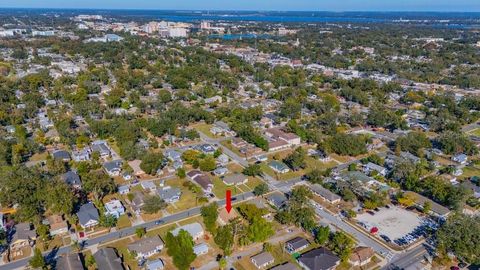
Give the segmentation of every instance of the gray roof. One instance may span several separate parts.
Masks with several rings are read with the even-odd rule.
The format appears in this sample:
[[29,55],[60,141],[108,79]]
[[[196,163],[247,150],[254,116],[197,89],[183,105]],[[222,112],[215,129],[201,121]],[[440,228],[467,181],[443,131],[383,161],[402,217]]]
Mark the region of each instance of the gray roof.
[[80,186],[81,184],[80,178],[77,173],[72,171],[68,171],[68,172],[62,175],[62,180],[69,185],[74,186]]
[[311,185],[311,190],[315,193],[329,201],[335,201],[340,199],[342,198],[338,195],[334,193],[329,190],[318,184],[313,184],[315,185]]
[[177,228],[172,231],[172,235],[177,236],[180,231],[180,230],[184,230],[188,232],[192,237],[201,233],[203,233],[203,228],[200,223],[195,222],[195,223],[188,224]]
[[97,266],[98,270],[120,270],[124,269],[121,260],[118,256],[113,248],[104,248],[99,250],[93,255]]
[[349,181],[358,181],[366,183],[374,179],[361,172],[357,171],[350,171],[345,173],[344,174],[343,172],[342,177]]
[[270,162],[269,161],[269,166],[279,171],[283,171],[284,170],[289,169],[287,165],[282,162],[281,162],[274,160]]
[[67,151],[63,150],[56,150],[58,151],[54,151],[52,154],[55,160],[56,159],[65,160],[70,159],[70,155]]
[[161,199],[167,201],[177,196],[180,197],[181,193],[181,191],[179,188],[173,187],[168,187],[161,189],[157,190],[158,193]]
[[137,254],[142,253],[149,253],[149,252],[157,250],[157,246],[163,248],[164,244],[164,243],[161,238],[158,235],[153,237],[143,238],[135,242],[128,245],[128,250],[136,252]]
[[94,203],[88,203],[81,206],[77,214],[80,224],[84,225],[89,222],[87,221],[93,220],[99,221],[99,216],[98,211],[93,204]]
[[322,247],[317,249],[312,250],[303,254],[298,260],[300,262],[310,270],[318,270],[331,269],[339,263],[340,259],[336,256],[328,249]]
[[277,266],[270,269],[271,270],[295,270],[299,269],[296,265],[290,262],[280,265]]
[[205,243],[201,243],[199,244],[194,246],[193,249],[195,254],[198,255],[205,253],[209,251],[209,248],[207,244]]
[[59,257],[56,263],[56,267],[55,268],[59,270],[83,270],[84,268],[79,256],[76,252],[75,254],[71,254],[65,255]]
[[384,171],[385,169],[385,168],[374,163],[370,162],[365,166],[368,168],[368,169],[377,171],[378,172]]
[[147,270],[153,270],[162,269],[164,268],[164,264],[162,260],[160,259],[154,259],[156,260],[147,261],[146,266]]
[[234,185],[243,183],[244,181],[248,179],[248,177],[242,174],[238,173],[236,174],[226,176],[223,180],[224,183],[228,185]]
[[32,227],[30,223],[20,223],[15,225],[15,232],[12,239],[12,242],[14,242],[18,240],[31,240],[36,238],[36,231],[32,229]]
[[115,161],[105,162],[103,165],[104,169],[108,171],[113,171],[119,169],[121,169],[122,161],[120,160],[113,160]]
[[309,245],[310,243],[304,238],[300,237],[296,237],[290,240],[285,243],[286,244],[292,247],[293,250],[298,250],[296,249],[302,248]]
[[277,192],[276,192],[266,196],[267,200],[275,206],[275,207],[280,208],[287,202],[287,199],[285,195],[281,193]]
[[216,121],[214,124],[214,126],[216,126],[225,130],[229,130],[229,128],[228,124],[222,121]]
[[259,266],[270,263],[274,261],[274,258],[271,253],[267,252],[263,252],[261,253],[251,257],[251,260],[253,260],[257,263],[255,264]]

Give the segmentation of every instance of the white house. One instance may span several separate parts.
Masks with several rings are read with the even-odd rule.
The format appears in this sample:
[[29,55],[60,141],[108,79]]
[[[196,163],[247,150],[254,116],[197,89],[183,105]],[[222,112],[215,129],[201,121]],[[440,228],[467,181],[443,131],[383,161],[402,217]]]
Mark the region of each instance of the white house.
[[120,200],[113,200],[111,201],[106,203],[105,206],[105,214],[111,215],[116,217],[118,219],[121,215],[125,214],[125,209]]

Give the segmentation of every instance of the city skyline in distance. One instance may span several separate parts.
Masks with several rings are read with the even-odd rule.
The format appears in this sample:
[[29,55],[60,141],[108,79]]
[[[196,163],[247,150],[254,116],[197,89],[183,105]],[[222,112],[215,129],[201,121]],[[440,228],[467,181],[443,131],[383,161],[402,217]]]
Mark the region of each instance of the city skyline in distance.
[[139,0],[135,1],[125,0],[108,0],[96,1],[92,0],[76,1],[45,0],[41,1],[28,0],[2,0],[0,4],[0,8],[48,8],[71,9],[142,9],[165,10],[234,10],[257,11],[333,11],[337,12],[346,11],[373,11],[386,12],[390,11],[449,12],[480,12],[480,3],[476,0],[460,0],[456,1],[442,0],[408,0],[396,1],[374,0],[345,0],[341,1],[333,0],[282,0],[272,1],[268,0],[260,1],[248,0],[236,1],[204,0],[206,1],[184,0],[178,0],[174,2],[170,2],[149,0]]

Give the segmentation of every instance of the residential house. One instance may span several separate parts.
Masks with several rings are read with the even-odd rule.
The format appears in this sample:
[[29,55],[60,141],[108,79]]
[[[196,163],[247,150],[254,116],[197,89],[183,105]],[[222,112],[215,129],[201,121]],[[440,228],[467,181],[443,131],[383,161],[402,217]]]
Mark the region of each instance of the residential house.
[[373,257],[375,253],[373,249],[370,247],[360,246],[355,248],[349,258],[348,262],[353,266],[362,266],[366,265],[371,262],[371,260]]
[[91,143],[91,151],[99,153],[100,157],[105,158],[103,159],[110,157],[111,153],[110,149],[106,141],[99,140]]
[[66,162],[70,161],[70,155],[67,151],[63,150],[57,150],[53,152],[52,155],[55,160],[60,160]]
[[311,244],[305,238],[301,237],[296,237],[292,239],[285,242],[285,249],[289,254],[298,253],[307,248]]
[[204,192],[211,193],[213,188],[213,184],[208,175],[203,174],[199,176],[198,176],[193,179],[203,190]]
[[207,244],[205,243],[201,243],[197,245],[196,244],[193,248],[194,252],[197,256],[200,256],[208,253],[209,252],[209,248]]
[[478,185],[474,183],[470,180],[464,180],[461,185],[467,189],[467,190],[471,190],[473,192],[473,196],[478,199],[480,198],[480,185]]
[[32,228],[33,226],[29,223],[19,223],[14,226],[14,231],[10,244],[10,251],[13,252],[19,251],[23,249],[24,248],[33,246],[37,236],[36,231]]
[[179,152],[175,150],[171,149],[167,149],[164,153],[165,157],[170,160],[173,161],[181,160],[182,154]]
[[201,144],[196,146],[193,148],[207,155],[213,155],[215,153],[216,149],[217,148],[213,145],[209,144]]
[[468,161],[468,157],[467,155],[462,153],[463,154],[459,154],[452,157],[452,160],[458,163],[462,164],[466,164]]
[[274,263],[274,259],[275,260],[271,253],[267,252],[263,252],[261,253],[251,257],[251,261],[256,267],[258,269],[266,268],[268,266]]
[[79,222],[80,226],[84,229],[93,227],[98,225],[99,223],[99,215],[97,210],[93,204],[94,203],[89,203],[82,205],[77,213],[77,215]]
[[157,189],[157,187],[154,182],[150,181],[144,181],[140,183],[142,184],[141,185],[144,190],[152,191],[156,191]]
[[181,226],[173,230],[172,233],[175,236],[177,236],[181,229],[189,233],[195,241],[200,239],[204,235],[204,231],[203,228],[200,223],[195,222],[195,223],[188,224],[183,226]]
[[248,182],[248,177],[240,173],[235,174],[229,175],[223,178],[223,182],[227,185],[229,186],[245,184]]
[[232,220],[239,216],[238,215],[235,209],[233,207],[228,213],[224,206],[219,211],[217,220],[221,226],[226,225]]
[[287,202],[287,198],[286,197],[283,193],[276,192],[266,196],[267,201],[272,205],[278,209],[280,209],[284,207]]
[[242,138],[236,137],[234,138],[232,138],[231,145],[236,148],[238,149],[248,146],[248,143],[244,140]]
[[168,186],[158,190],[157,192],[159,195],[161,199],[168,203],[174,203],[179,201],[181,196],[181,190],[178,188]]
[[122,270],[124,269],[121,258],[118,256],[114,248],[104,248],[100,249],[95,253],[93,255],[98,270]]
[[79,176],[76,172],[72,171],[69,171],[67,172],[61,176],[61,179],[67,184],[72,187],[76,189],[81,189],[82,184]]
[[415,164],[418,164],[421,160],[420,158],[408,152],[401,152],[400,155],[401,157],[410,161]]
[[141,160],[133,160],[128,162],[129,166],[132,168],[134,176],[140,176],[145,174],[145,172],[141,169],[140,164],[141,164]]
[[46,222],[49,227],[49,232],[51,236],[61,235],[69,233],[68,232],[68,223],[59,215],[52,215],[46,218]]
[[299,270],[299,268],[294,264],[290,262],[280,265],[274,267],[269,270]]
[[319,184],[314,184],[310,186],[311,191],[316,195],[327,201],[332,204],[335,204],[340,202],[341,201],[341,197],[338,195],[325,188]]
[[285,141],[291,146],[299,145],[301,144],[301,140],[299,136],[295,135],[296,134],[286,132],[279,128],[271,128],[265,130],[265,135],[270,138],[273,139],[279,139]]
[[103,165],[104,169],[107,173],[108,175],[112,177],[119,176],[122,170],[122,161],[120,160],[115,160],[113,161],[105,162]]
[[222,166],[226,166],[229,162],[229,157],[225,154],[221,154],[221,155],[217,157],[216,162],[218,165]]
[[338,266],[340,262],[340,258],[336,256],[329,250],[323,247],[314,249],[303,254],[297,259],[299,264],[303,269],[310,270],[330,270],[334,269]]
[[409,196],[415,200],[415,206],[418,208],[422,209],[426,201],[427,202],[431,205],[431,209],[430,213],[436,216],[441,218],[445,218],[449,215],[450,211],[449,209],[435,202],[430,199],[423,196],[417,193],[410,191],[406,191],[404,196]]
[[268,143],[269,149],[268,149],[270,152],[277,151],[291,147],[290,146],[290,145],[287,141],[279,139],[271,139]]
[[213,171],[214,175],[218,176],[222,176],[227,174],[230,171],[225,167],[219,167],[217,168]]
[[128,194],[130,191],[130,186],[128,185],[121,185],[123,186],[119,186],[118,189],[118,193],[124,195]]
[[56,269],[63,270],[84,270],[84,267],[78,253],[75,253],[71,254],[65,254],[61,256],[58,257],[56,264]]
[[280,173],[283,174],[289,172],[290,170],[288,166],[282,162],[281,162],[274,160],[268,163],[269,167],[273,169],[276,173]]
[[146,270],[163,270],[165,266],[162,260],[160,259],[154,259],[156,260],[151,260],[146,262]]
[[221,134],[228,136],[236,136],[236,133],[229,128],[228,124],[222,121],[218,121],[216,122],[215,122],[210,130],[211,133],[215,135],[223,135]]
[[135,190],[134,195],[132,202],[132,207],[136,214],[139,215],[145,203],[145,196],[142,192],[138,191],[136,191]]
[[90,149],[86,147],[85,148],[73,151],[72,154],[72,159],[76,162],[89,161],[91,158]]
[[197,177],[203,175],[203,173],[201,171],[197,170],[193,170],[189,172],[188,171],[187,176],[192,180],[193,180]]
[[370,162],[364,166],[364,172],[368,174],[370,174],[374,171],[383,176],[386,176],[387,172],[387,169],[383,167],[378,165],[371,162]]
[[121,215],[125,214],[125,208],[122,204],[120,200],[112,200],[106,203],[105,204],[105,214],[107,215],[111,215],[117,218],[118,219]]
[[144,259],[152,256],[160,252],[164,247],[164,243],[161,238],[157,235],[157,236],[143,238],[135,242],[128,245],[128,249],[130,253],[136,254],[136,258],[139,259]]

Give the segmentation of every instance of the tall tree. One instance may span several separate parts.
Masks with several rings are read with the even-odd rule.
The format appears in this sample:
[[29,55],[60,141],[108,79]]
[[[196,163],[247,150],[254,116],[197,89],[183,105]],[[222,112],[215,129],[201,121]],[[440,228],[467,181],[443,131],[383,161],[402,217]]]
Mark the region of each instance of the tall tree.
[[218,205],[214,202],[201,208],[201,216],[203,217],[203,221],[206,227],[207,231],[208,231],[213,234],[215,234],[216,230],[216,223],[218,216]]
[[188,232],[184,230],[180,230],[177,236],[175,236],[170,232],[167,233],[165,244],[166,244],[167,250],[168,255],[172,257],[174,265],[180,270],[187,270],[196,257],[195,253],[193,252],[194,242],[192,236]]

